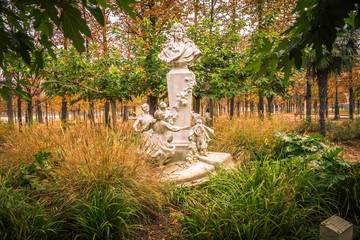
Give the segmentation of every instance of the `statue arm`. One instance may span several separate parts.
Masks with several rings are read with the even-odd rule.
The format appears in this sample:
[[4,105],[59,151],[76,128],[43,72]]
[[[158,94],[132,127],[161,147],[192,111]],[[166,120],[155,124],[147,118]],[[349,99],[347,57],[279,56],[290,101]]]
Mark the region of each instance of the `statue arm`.
[[137,125],[138,125],[142,116],[141,114],[136,120],[133,125],[133,127],[136,133],[137,132],[140,130],[137,129]]
[[188,126],[180,127],[172,125],[169,123],[165,122],[165,125],[167,129],[171,131],[176,132],[187,129],[191,128]]

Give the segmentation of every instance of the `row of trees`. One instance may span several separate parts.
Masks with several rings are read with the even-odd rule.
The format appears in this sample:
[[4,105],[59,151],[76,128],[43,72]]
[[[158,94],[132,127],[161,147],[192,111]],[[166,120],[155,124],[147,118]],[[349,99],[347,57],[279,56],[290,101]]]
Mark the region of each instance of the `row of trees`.
[[[129,9],[127,4],[121,4],[122,10],[135,14],[133,18],[113,7],[114,3],[102,1],[95,7],[96,1],[73,2],[65,6],[55,5],[56,12],[51,12],[49,19],[61,19],[53,27],[49,36],[53,36],[53,44],[62,49],[56,50],[37,48],[34,55],[22,56],[23,61],[9,55],[8,60],[2,62],[9,79],[1,88],[3,96],[20,95],[26,99],[31,110],[33,96],[43,89],[48,96],[62,96],[62,112],[66,113],[68,96],[72,97],[72,105],[80,100],[89,102],[90,106],[99,99],[105,100],[105,116],[111,107],[116,112],[116,101],[129,100],[137,96],[146,95],[150,104],[150,111],[154,112],[159,98],[166,98],[166,74],[169,70],[157,57],[165,38],[164,31],[170,27],[173,22],[178,20],[189,26],[188,34],[195,42],[203,53],[202,59],[191,67],[196,76],[197,84],[194,90],[194,110],[199,113],[200,101],[204,96],[210,99],[209,107],[212,115],[213,102],[223,98],[230,98],[230,117],[234,114],[235,99],[240,96],[246,99],[255,92],[258,96],[258,111],[262,117],[265,97],[271,114],[275,96],[280,96],[285,99],[291,97],[289,90],[302,74],[308,79],[307,102],[311,103],[311,78],[317,79],[319,92],[321,133],[325,135],[324,125],[325,121],[324,112],[326,101],[328,74],[334,69],[333,73],[347,72],[354,83],[349,87],[351,108],[353,113],[357,75],[357,71],[352,70],[357,58],[356,32],[358,16],[353,1],[348,1],[342,6],[316,1],[298,1],[296,7],[293,1],[240,1],[194,0],[160,1],[148,0],[132,4],[133,10]],[[72,37],[63,25],[74,25],[66,19],[66,11],[74,12],[76,17],[85,20],[80,23],[88,28],[78,28]],[[28,33],[22,27],[21,31],[44,46],[42,39],[44,31],[35,24],[39,15],[35,15],[29,26],[38,31]],[[327,23],[324,19],[330,15],[337,19],[336,23]],[[22,5],[17,2],[12,5],[20,12]],[[43,4],[37,7],[43,7],[47,12],[52,8]],[[79,43],[79,35],[84,40],[83,44]],[[316,23],[320,23],[312,28],[306,27]],[[323,32],[324,25],[330,32]],[[321,11],[330,8],[337,11]],[[72,47],[67,39],[72,38]],[[301,69],[294,72],[293,67]],[[315,36],[307,32],[312,30]],[[11,26],[11,20],[6,25]],[[56,55],[56,59],[49,56]]]

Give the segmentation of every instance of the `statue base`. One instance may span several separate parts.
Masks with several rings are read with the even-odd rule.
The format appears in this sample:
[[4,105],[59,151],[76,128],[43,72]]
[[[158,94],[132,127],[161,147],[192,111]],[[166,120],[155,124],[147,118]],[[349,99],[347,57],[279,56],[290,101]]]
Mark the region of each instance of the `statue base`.
[[164,167],[162,173],[162,181],[165,182],[167,181],[174,182],[177,184],[194,185],[199,184],[203,182],[208,180],[208,174],[215,171],[219,168],[230,169],[234,167],[235,163],[229,153],[213,152],[208,152],[206,156],[199,156],[199,159],[195,162],[189,165],[182,156],[186,156],[186,152],[185,149],[179,149],[171,158]]

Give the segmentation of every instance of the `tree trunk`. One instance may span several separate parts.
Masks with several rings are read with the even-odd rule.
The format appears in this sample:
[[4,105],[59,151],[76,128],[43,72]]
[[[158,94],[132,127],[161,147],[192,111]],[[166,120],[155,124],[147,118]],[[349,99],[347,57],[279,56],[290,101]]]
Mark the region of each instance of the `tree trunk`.
[[43,123],[42,113],[41,104],[40,100],[36,100],[37,114],[37,120],[39,123]]
[[13,97],[11,93],[8,94],[7,105],[7,112],[8,122],[9,124],[13,124],[14,123],[14,119],[13,102]]
[[[148,95],[147,98],[147,102],[149,105],[150,109],[149,113],[152,115],[154,115],[155,112],[157,108],[158,102],[158,98],[155,96],[151,94],[152,95]],[[124,108],[125,110],[125,107]]]
[[45,118],[46,122],[46,126],[48,127],[48,103],[46,100],[45,105],[45,109],[46,113],[44,114],[46,114]]
[[268,115],[270,118],[273,114],[273,100],[274,96],[269,96],[271,97],[267,97],[268,109],[267,107]]
[[193,94],[193,111],[196,113],[200,113],[200,109],[201,99],[199,96],[194,96]]
[[67,105],[67,101],[65,96],[63,96],[62,99],[61,115],[61,120],[64,124],[67,120],[68,112]]
[[109,114],[110,106],[109,101],[106,101],[104,105],[104,109],[105,113],[104,115],[105,119],[105,126],[109,127],[110,129],[111,127],[110,122],[110,118]]
[[317,99],[315,99],[314,102],[314,106],[313,106],[315,114],[316,116],[318,114],[318,110]]
[[338,84],[336,81],[335,92],[335,113],[334,120],[340,120],[339,106],[338,93],[338,88],[337,84]]
[[250,118],[254,113],[254,106],[255,108],[254,104],[255,105],[253,101],[254,100],[250,100]]
[[326,95],[326,118],[328,118],[328,104],[329,106],[328,102],[328,98]]
[[124,103],[123,109],[124,107],[123,112],[123,122],[126,122],[128,119],[128,108],[127,103]]
[[360,114],[360,100],[357,100],[357,106],[358,114]]
[[258,96],[259,96],[258,111],[259,118],[263,118],[264,116],[264,98],[262,93],[259,93]]
[[355,96],[354,92],[353,87],[350,87],[349,90],[349,117],[352,121],[354,118],[355,102]]
[[33,97],[29,96],[28,95],[29,99],[27,102],[27,123],[29,126],[32,125],[33,121],[33,109],[32,98]]
[[328,69],[326,68],[324,69],[318,69],[317,72],[317,77],[319,93],[319,100],[320,104],[319,113],[319,121],[320,127],[319,131],[321,135],[326,136],[326,119],[325,121],[326,103],[327,89],[328,81]]
[[[13,97],[12,93],[8,92],[7,97],[8,97],[7,102],[7,112],[8,122],[9,124],[13,124],[14,123],[14,119],[13,102]],[[5,81],[9,83],[7,84],[11,84],[13,78],[13,74],[10,74],[5,76]],[[8,66],[7,64],[4,65]]]
[[89,106],[89,113],[90,123],[94,126],[95,126],[95,122],[94,109],[94,102],[92,101],[90,101]]
[[117,129],[117,119],[116,104],[116,100],[113,100],[109,103],[111,103],[111,107],[112,119],[113,130],[116,131]]
[[230,109],[229,108],[230,111],[230,119],[232,119],[234,115],[234,100],[235,100],[233,96],[231,99],[230,97],[230,107],[229,105]]
[[17,105],[18,117],[19,129],[22,125],[22,111],[21,107],[22,105],[22,101],[21,97],[18,97],[17,101]]
[[247,119],[248,113],[248,99],[246,94],[245,97],[245,109],[244,109],[245,111],[244,114],[245,112],[244,116],[245,114],[245,119]]
[[239,119],[240,115],[240,101],[241,100],[237,101],[237,116]]
[[310,78],[311,77],[307,76],[306,87],[306,121],[307,123],[311,123],[311,108],[312,110],[311,103],[311,94],[312,96],[311,85]]

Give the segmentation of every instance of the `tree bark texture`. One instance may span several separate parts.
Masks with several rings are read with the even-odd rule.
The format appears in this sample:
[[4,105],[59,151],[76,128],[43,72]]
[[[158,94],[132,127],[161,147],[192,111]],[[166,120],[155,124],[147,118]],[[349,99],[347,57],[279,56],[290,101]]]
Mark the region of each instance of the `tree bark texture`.
[[271,117],[273,114],[274,109],[273,108],[273,100],[274,96],[269,96],[271,97],[267,97],[268,109],[267,107],[268,115],[269,116]]
[[21,97],[18,97],[17,102],[18,119],[19,128],[20,127],[22,126],[22,111],[21,107],[22,105],[22,101]]
[[147,100],[148,105],[149,103],[150,110],[151,111],[149,111],[151,115],[155,115],[154,114],[157,108],[158,102],[158,98],[156,96],[152,95],[148,95]]
[[349,90],[349,117],[350,119],[354,119],[355,102],[355,96],[354,92],[353,87],[350,87]]
[[37,117],[37,121],[40,123],[43,123],[42,113],[41,104],[40,100],[36,100]]
[[198,96],[193,96],[193,111],[196,113],[200,113],[201,98]]
[[128,120],[128,114],[129,116],[128,111],[128,107],[126,103],[124,103],[123,108],[123,122],[124,122]]
[[230,119],[232,119],[234,115],[234,102],[235,100],[233,96],[231,99],[230,97]]
[[328,82],[328,70],[329,69],[326,68],[322,69],[318,69],[317,72],[317,78],[319,93],[319,121],[320,127],[319,131],[321,135],[326,136],[326,122],[325,118],[326,108],[326,101]]
[[264,116],[264,98],[262,93],[259,93],[259,97],[258,110],[258,114],[260,118],[263,118]]
[[117,129],[117,119],[116,104],[116,100],[113,100],[110,102],[111,106],[112,120],[113,130],[116,131]]
[[105,125],[110,128],[111,128],[110,122],[110,118],[109,114],[110,106],[109,101],[106,101],[104,105],[104,109],[105,113],[104,115],[105,119]]
[[90,121],[93,126],[95,126],[95,122],[94,111],[94,103],[92,100],[89,105],[90,105],[89,108],[89,115]]
[[14,123],[14,119],[13,102],[13,97],[11,93],[8,94],[7,105],[7,110],[8,122],[9,124],[13,124]]
[[312,85],[310,81],[309,77],[307,77],[306,86],[306,121],[307,123],[311,123],[311,112],[312,108],[311,103],[312,91],[311,89]]
[[61,116],[61,120],[62,122],[66,122],[68,114],[67,103],[66,97],[64,95],[62,98]]
[[32,125],[33,121],[33,111],[32,96],[28,95],[29,99],[27,102],[27,121],[26,121],[28,125]]

